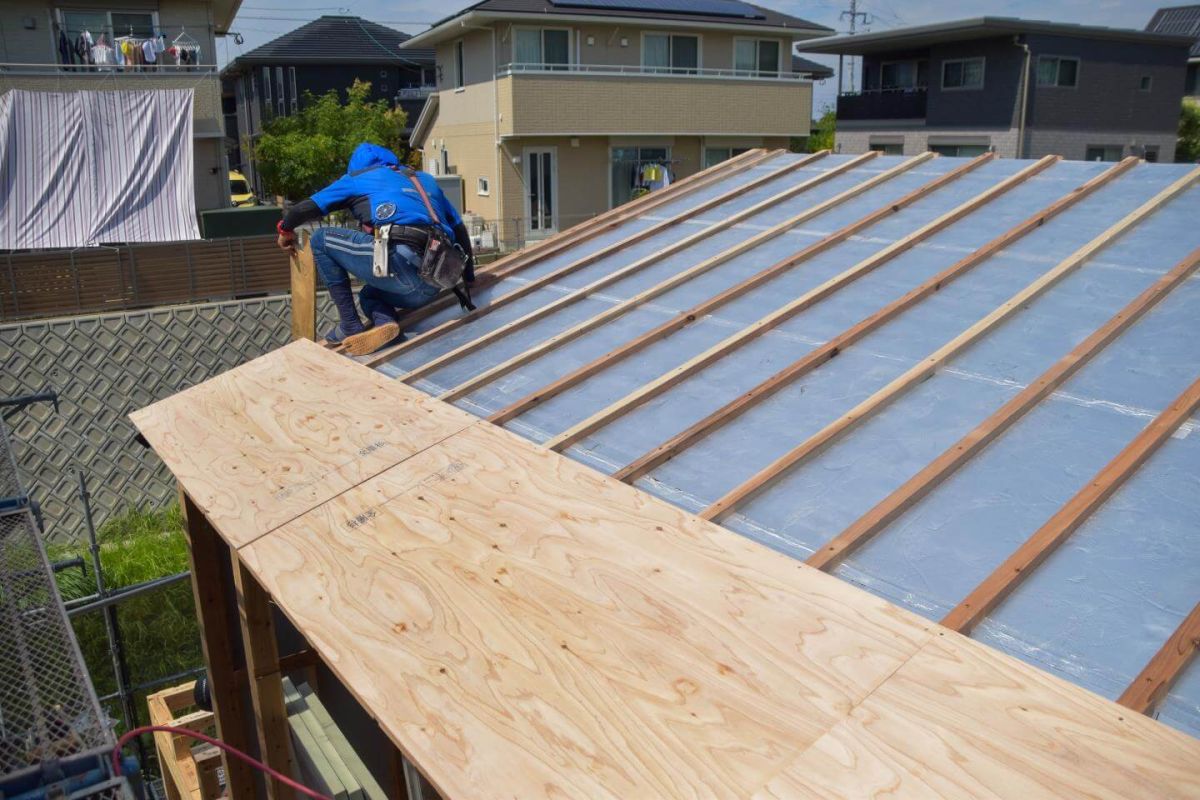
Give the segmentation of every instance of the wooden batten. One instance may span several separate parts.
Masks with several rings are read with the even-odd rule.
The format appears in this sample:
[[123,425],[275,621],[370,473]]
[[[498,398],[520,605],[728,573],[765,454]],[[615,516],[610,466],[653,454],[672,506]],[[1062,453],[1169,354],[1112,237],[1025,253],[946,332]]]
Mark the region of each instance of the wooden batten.
[[1131,156],[1081,185],[1025,220],[966,256],[904,295],[873,313],[717,410],[613,473],[614,478],[628,482],[636,480],[756,406],[789,384],[838,355],[868,334],[946,286],[1001,250],[1125,172],[1140,160]]
[[487,418],[495,424],[502,424],[593,376],[745,294],[820,252],[848,238],[858,231],[897,211],[946,183],[992,158],[992,154],[986,154],[946,173],[918,188],[904,197],[848,225],[813,244],[715,295],[696,306],[680,313],[672,318],[545,386],[512,403]]
[[[531,281],[491,301],[486,305],[447,321],[429,330],[411,337],[404,342],[374,355],[365,362],[369,366],[376,366],[442,335],[477,320],[599,260],[671,227],[678,225],[693,217],[757,187],[802,168],[827,155],[827,150],[792,162],[718,196],[643,229]],[[698,188],[747,170],[775,152],[757,159],[741,162],[738,169],[723,172],[693,187]],[[627,221],[633,217],[625,216],[621,221]]]
[[1035,280],[1004,303],[855,407],[774,461],[701,512],[702,518],[716,520],[723,518],[745,502],[773,484],[790,470],[823,450],[838,438],[941,368],[947,360],[965,349],[1077,269],[1095,254],[1200,180],[1200,168],[1195,168],[1175,181]]
[[1121,695],[1117,702],[1139,713],[1152,714],[1167,695],[1173,685],[1200,651],[1200,602],[1184,619],[1171,636]]
[[291,305],[291,340],[305,339],[316,340],[316,308],[317,276],[311,248],[305,247],[293,252],[290,257]]
[[1200,267],[1200,248],[1180,262],[1026,387],[901,486],[812,555],[806,562],[811,566],[826,569],[871,539],[948,478],[1068,380]]
[[967,634],[1062,544],[1119,488],[1151,457],[1154,453],[1200,406],[1200,378],[1193,383],[1144,429],[1111,461],[1094,476],[1089,482],[942,620],[942,625]]
[[[483,348],[495,341],[587,298],[592,294],[695,244],[758,214],[763,210],[830,180],[869,159],[864,155],[841,164],[819,175],[802,182],[658,251],[611,272],[560,298],[461,345],[456,348],[417,367],[403,376],[401,380],[408,382],[427,375],[466,355]],[[716,266],[734,250],[743,251],[753,245],[777,236],[796,223],[789,220],[711,258],[704,260],[686,272],[693,276]],[[475,386],[499,376],[503,370],[514,368],[515,364],[510,360],[492,368],[482,375],[471,379]],[[451,389],[456,397],[470,390],[464,383]],[[682,273],[678,273],[669,280],[679,280]]]
[[[762,318],[618,401],[548,441],[545,445],[553,449],[561,450],[602,427],[632,409],[660,395],[685,379],[774,328],[925,240],[1054,163],[1058,157],[1049,156],[1032,164],[980,194],[941,215],[912,233],[896,241]],[[968,165],[983,163],[975,160]]]

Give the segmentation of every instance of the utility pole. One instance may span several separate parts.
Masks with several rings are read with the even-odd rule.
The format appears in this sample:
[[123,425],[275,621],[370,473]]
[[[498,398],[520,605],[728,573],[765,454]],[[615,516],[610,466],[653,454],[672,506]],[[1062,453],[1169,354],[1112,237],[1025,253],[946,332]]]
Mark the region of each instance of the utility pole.
[[[849,26],[848,35],[856,35],[858,22],[861,18],[863,26],[870,23],[870,14],[858,11],[858,0],[849,0],[849,9],[841,12],[839,19],[849,19]],[[839,67],[838,74],[840,95],[844,86],[843,73],[844,55],[839,54]],[[850,73],[849,90],[853,91],[855,83],[854,74],[854,61],[852,56],[850,63]]]

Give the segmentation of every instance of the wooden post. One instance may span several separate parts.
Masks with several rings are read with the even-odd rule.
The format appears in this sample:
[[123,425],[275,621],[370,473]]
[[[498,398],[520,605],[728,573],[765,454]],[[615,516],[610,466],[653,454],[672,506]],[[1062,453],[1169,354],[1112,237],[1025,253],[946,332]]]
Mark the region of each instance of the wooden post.
[[297,250],[290,258],[291,292],[291,331],[293,340],[305,339],[316,340],[316,300],[317,284],[315,264],[310,250],[306,241],[298,244]]
[[[218,738],[245,753],[250,751],[250,734],[241,693],[236,680],[236,663],[234,643],[230,620],[231,611],[227,599],[232,591],[231,581],[222,568],[221,553],[226,546],[202,512],[179,486],[178,494],[188,546],[193,591],[203,653],[207,667]],[[249,765],[239,759],[224,758],[230,800],[252,800],[256,795],[254,778]]]
[[[237,591],[237,600],[246,664],[246,675],[255,717],[260,754],[267,765],[289,777],[295,774],[282,682],[276,636],[267,596],[256,579],[233,554],[233,576]],[[273,779],[267,779],[267,791],[269,800],[294,800],[295,794],[291,788]]]

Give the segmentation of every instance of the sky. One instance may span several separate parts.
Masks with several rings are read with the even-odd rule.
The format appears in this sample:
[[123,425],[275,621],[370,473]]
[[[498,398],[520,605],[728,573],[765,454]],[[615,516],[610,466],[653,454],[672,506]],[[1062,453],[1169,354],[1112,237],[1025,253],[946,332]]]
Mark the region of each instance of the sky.
[[[1182,0],[1014,0],[1006,3],[995,0],[958,0],[952,4],[933,0],[860,0],[858,9],[868,15],[868,23],[859,30],[874,31],[987,15],[1143,29],[1157,7],[1181,4]],[[218,41],[218,63],[222,66],[238,56],[324,14],[352,14],[416,35],[431,23],[454,13],[470,3],[447,3],[436,0],[342,0],[340,7],[335,0],[244,0],[232,29],[242,35],[243,45],[237,45],[231,36]],[[849,22],[839,17],[849,7],[849,0],[750,0],[755,3],[844,32]],[[814,117],[835,101],[838,81],[832,78],[814,87]],[[811,59],[837,67],[837,56],[810,55]]]

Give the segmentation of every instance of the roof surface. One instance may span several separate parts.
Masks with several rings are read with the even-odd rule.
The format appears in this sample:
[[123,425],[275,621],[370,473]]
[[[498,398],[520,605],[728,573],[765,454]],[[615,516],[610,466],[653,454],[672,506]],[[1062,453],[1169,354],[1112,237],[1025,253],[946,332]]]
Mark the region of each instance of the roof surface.
[[1037,33],[1102,40],[1127,41],[1174,46],[1189,43],[1189,39],[1178,35],[1134,30],[1004,17],[985,16],[864,34],[830,37],[803,42],[801,48],[807,52],[823,53],[862,54],[885,51],[901,47],[918,47],[950,42],[1024,33]]
[[683,25],[702,25],[727,27],[787,29],[814,35],[833,33],[831,29],[813,22],[784,14],[766,7],[745,3],[761,13],[760,20],[709,14],[662,11],[642,11],[607,8],[592,8],[555,5],[547,0],[482,0],[432,24],[430,29],[413,37],[418,44],[423,44],[425,40],[435,41],[440,28],[450,22],[469,15],[478,14],[493,16],[502,15],[538,15],[548,17],[555,16],[604,19],[629,19],[649,21],[666,21]]
[[1159,8],[1146,26],[1147,31],[1159,33],[1190,36],[1194,41],[1189,54],[1194,57],[1200,57],[1200,5]]
[[793,72],[802,73],[810,73],[815,80],[829,78],[834,75],[834,70],[828,66],[793,54],[792,59],[792,68]]
[[235,65],[268,63],[299,64],[330,63],[335,64],[414,63],[433,64],[433,51],[416,49],[400,51],[400,45],[412,37],[402,32],[355,16],[326,15],[305,24],[238,57],[229,66],[236,71]]

